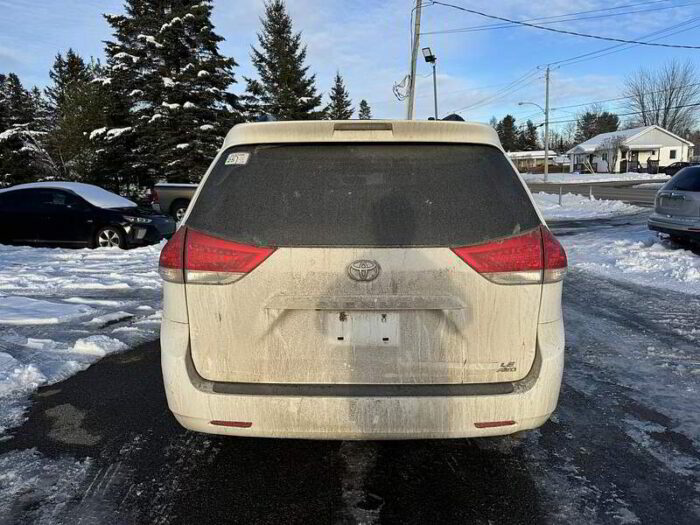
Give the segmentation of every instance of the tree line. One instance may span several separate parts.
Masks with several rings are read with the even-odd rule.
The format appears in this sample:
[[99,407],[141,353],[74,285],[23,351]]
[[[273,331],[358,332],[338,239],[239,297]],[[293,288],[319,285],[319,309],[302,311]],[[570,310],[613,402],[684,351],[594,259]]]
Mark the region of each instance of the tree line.
[[[602,133],[614,132],[619,130],[652,125],[657,125],[700,146],[700,132],[696,129],[700,96],[700,79],[694,63],[672,60],[656,70],[643,68],[624,79],[623,97],[615,101],[622,100],[622,117],[614,112],[604,110],[600,104],[592,104],[585,108],[563,126],[550,128],[550,149],[558,153],[564,153],[576,145]],[[522,125],[516,124],[516,119],[510,114],[498,121],[494,116],[490,123],[495,128],[506,151],[529,151],[543,149],[542,124],[536,125],[529,119]],[[550,113],[550,119],[557,121]]]
[[[104,15],[114,34],[105,45],[105,62],[84,59],[72,49],[56,55],[50,74],[50,85],[43,90],[25,87],[16,73],[0,74],[0,187],[42,180],[65,180],[93,183],[121,193],[138,194],[157,181],[197,182],[213,159],[228,130],[235,124],[271,116],[281,120],[351,119],[356,112],[340,72],[335,75],[327,106],[322,104],[323,97],[316,87],[316,79],[306,64],[306,49],[282,0],[266,1],[257,46],[252,46],[251,58],[258,78],[244,78],[245,92],[237,96],[231,90],[238,82],[235,58],[223,56],[218,49],[223,37],[216,33],[211,20],[212,0],[125,0],[124,15]],[[372,119],[370,104],[362,99],[357,114],[360,119]]]

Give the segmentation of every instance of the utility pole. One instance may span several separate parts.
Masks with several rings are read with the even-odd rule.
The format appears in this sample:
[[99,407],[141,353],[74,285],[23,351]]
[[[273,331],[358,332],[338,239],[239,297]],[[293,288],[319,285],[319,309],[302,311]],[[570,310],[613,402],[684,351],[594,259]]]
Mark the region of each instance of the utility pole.
[[545,76],[546,83],[545,106],[545,119],[544,144],[545,150],[544,169],[544,173],[543,180],[545,183],[548,181],[549,149],[549,90],[550,72],[550,68],[548,64],[547,66]]
[[412,51],[411,60],[411,66],[407,113],[407,120],[412,120],[413,118],[415,98],[416,76],[417,59],[419,48],[420,25],[422,5],[421,4],[422,0],[416,0],[414,30]]

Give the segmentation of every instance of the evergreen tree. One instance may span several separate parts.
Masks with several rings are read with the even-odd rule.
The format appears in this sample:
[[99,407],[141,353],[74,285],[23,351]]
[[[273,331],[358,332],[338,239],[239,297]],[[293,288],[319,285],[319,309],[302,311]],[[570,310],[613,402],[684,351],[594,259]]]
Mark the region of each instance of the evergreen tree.
[[257,34],[260,50],[253,47],[251,58],[258,72],[259,80],[246,78],[247,86],[246,108],[249,118],[255,118],[267,114],[282,120],[307,120],[319,118],[323,113],[314,110],[321,104],[321,95],[317,94],[315,84],[315,75],[308,75],[308,66],[304,65],[306,57],[306,47],[301,45],[301,33],[293,33],[292,21],[286,10],[285,3],[281,0],[271,0],[265,3],[265,17],[261,21],[263,27],[262,32]]
[[596,107],[592,107],[587,109],[584,113],[578,116],[576,124],[577,128],[576,130],[575,141],[579,143],[583,142],[599,134],[608,132],[617,131],[619,124],[619,118],[616,114],[604,111]]
[[534,151],[540,149],[538,137],[537,128],[531,120],[528,120],[525,127],[520,132],[518,140],[518,149],[522,151]]
[[97,155],[95,145],[90,139],[91,130],[105,126],[104,107],[105,103],[104,88],[93,80],[103,73],[99,63],[93,62],[87,65],[82,58],[70,49],[64,58],[60,53],[56,56],[50,76],[54,83],[45,90],[48,100],[48,113],[51,118],[51,128],[46,147],[60,169],[61,179],[100,183],[94,176]]
[[72,92],[76,88],[76,84],[86,84],[92,80],[89,70],[83,59],[70,48],[63,57],[60,52],[56,55],[52,69],[49,74],[53,84],[45,89],[45,93],[50,105],[51,110],[55,113],[64,102],[68,92]]
[[515,151],[518,149],[519,135],[515,125],[515,118],[510,115],[506,115],[501,121],[496,124],[496,129],[503,148],[507,151]]
[[330,102],[326,107],[324,111],[327,119],[332,120],[347,120],[351,118],[354,112],[348,91],[346,90],[343,79],[338,71],[334,80],[334,84],[331,90],[330,97]]
[[107,43],[108,71],[102,82],[109,86],[111,94],[106,107],[107,123],[105,129],[96,130],[92,137],[104,144],[104,155],[113,158],[126,154],[129,161],[121,169],[121,179],[137,180],[140,187],[148,186],[156,179],[165,178],[176,181],[198,181],[215,155],[226,133],[232,125],[241,120],[238,98],[227,90],[235,82],[233,68],[237,65],[233,59],[224,57],[217,50],[222,38],[214,32],[211,21],[212,3],[208,0],[127,0],[126,14],[120,16],[108,15],[107,19],[114,29],[115,41]]
[[56,167],[44,147],[46,119],[45,107],[38,89],[30,91],[25,89],[17,76],[11,72],[8,76],[0,75],[0,136],[0,186],[5,186],[54,178],[57,173]]
[[362,99],[359,105],[359,111],[358,115],[360,120],[367,120],[372,119],[371,108],[366,100]]

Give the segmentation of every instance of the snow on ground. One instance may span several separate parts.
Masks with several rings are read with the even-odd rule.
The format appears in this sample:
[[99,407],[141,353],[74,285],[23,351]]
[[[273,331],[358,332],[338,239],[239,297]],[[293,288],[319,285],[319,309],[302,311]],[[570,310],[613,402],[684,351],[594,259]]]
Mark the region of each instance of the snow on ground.
[[156,269],[162,244],[127,251],[116,249],[81,250],[0,246],[0,440],[5,430],[22,423],[30,394],[40,386],[60,381],[85,368],[103,356],[158,337],[161,315],[161,281]]
[[620,201],[592,199],[588,197],[569,193],[562,195],[562,204],[559,206],[559,196],[541,192],[533,195],[536,203],[546,220],[579,219],[607,218],[620,215],[636,214],[642,212],[643,208],[627,204]]
[[[668,180],[670,177],[664,173],[654,174],[631,172],[610,174],[606,173],[594,174],[573,172],[575,173],[552,173],[548,174],[548,183],[563,184],[569,183],[573,184],[578,183],[601,182],[627,181],[648,180]],[[522,176],[525,181],[529,183],[543,183],[543,174],[523,173]]]
[[693,294],[700,294],[700,256],[689,249],[689,246],[680,246],[660,237],[646,228],[646,213],[630,220],[629,224],[604,224],[599,228],[572,235],[559,233],[559,239],[566,249],[570,266],[599,274],[607,278],[630,281],[641,285],[672,289],[678,291]]

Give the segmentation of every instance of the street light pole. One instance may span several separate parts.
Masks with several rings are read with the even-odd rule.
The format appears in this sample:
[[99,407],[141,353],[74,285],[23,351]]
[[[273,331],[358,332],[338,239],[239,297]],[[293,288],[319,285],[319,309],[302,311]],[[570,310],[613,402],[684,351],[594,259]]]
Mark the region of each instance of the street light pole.
[[438,118],[438,103],[437,94],[436,71],[436,61],[434,61],[432,65],[433,70],[433,74],[434,96],[434,113],[435,119],[437,122]]
[[407,120],[413,120],[415,98],[416,76],[417,59],[419,47],[420,27],[422,3],[422,0],[416,0],[415,13],[415,19],[412,50],[411,61],[411,69],[409,83],[409,87],[407,111]]
[[549,89],[550,69],[549,65],[547,65],[545,77],[546,83],[545,110],[545,124],[544,137],[545,157],[543,181],[546,183],[548,180],[548,167],[549,161],[548,157],[549,151]]
[[426,62],[432,65],[433,73],[434,100],[434,117],[437,122],[438,118],[438,111],[437,94],[436,71],[436,63],[437,59],[429,47],[424,47],[426,48],[422,48],[422,53]]

